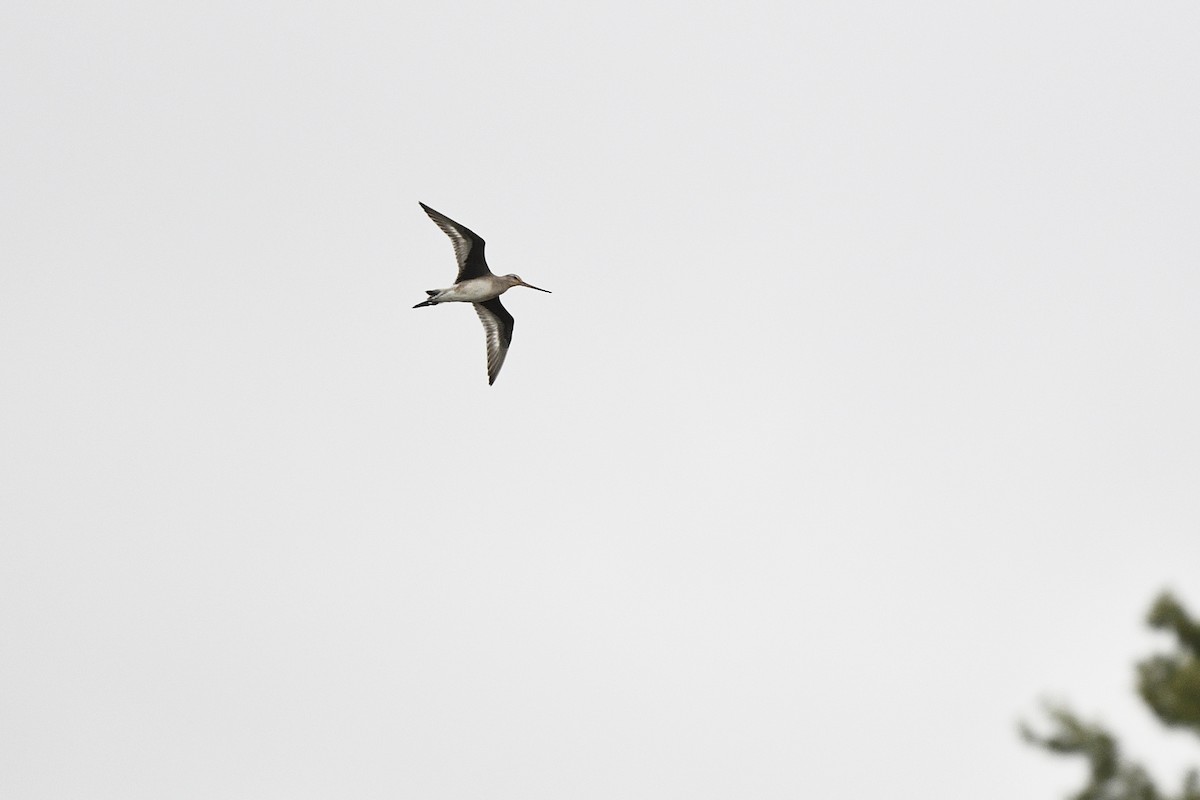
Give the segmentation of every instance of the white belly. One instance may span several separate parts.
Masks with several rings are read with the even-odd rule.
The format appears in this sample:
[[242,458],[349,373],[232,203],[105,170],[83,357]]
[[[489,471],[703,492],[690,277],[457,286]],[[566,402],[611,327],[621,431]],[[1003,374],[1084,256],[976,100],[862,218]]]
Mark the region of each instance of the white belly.
[[486,276],[463,281],[439,293],[434,299],[438,302],[468,302],[472,303],[485,301],[497,297],[510,287],[495,283],[492,278]]

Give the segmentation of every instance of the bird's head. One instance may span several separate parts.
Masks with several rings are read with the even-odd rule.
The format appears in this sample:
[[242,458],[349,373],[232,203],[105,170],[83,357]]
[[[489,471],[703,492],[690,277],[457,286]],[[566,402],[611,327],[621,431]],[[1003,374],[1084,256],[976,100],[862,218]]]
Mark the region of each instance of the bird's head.
[[527,283],[515,274],[510,274],[503,277],[512,285],[516,286],[518,285],[544,292],[551,293],[549,290],[542,289]]

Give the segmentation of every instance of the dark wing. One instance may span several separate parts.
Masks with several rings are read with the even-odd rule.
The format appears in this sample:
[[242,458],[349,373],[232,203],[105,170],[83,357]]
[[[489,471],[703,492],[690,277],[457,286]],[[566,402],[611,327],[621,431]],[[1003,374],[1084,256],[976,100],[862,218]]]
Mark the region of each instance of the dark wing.
[[452,241],[459,269],[455,283],[491,274],[484,257],[485,241],[469,229],[441,214],[423,203],[419,203],[427,214]]
[[482,302],[473,304],[485,330],[486,338],[489,385],[493,384],[503,364],[511,341],[514,324],[514,319],[503,306],[498,297]]

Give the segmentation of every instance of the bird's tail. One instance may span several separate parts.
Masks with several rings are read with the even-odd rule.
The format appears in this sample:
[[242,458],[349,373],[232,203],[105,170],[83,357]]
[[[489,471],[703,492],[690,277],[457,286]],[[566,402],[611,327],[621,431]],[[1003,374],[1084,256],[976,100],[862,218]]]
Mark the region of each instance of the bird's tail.
[[436,305],[437,303],[433,298],[440,293],[440,290],[425,290],[427,295],[429,295],[428,299],[414,306],[413,308],[419,308],[419,307]]

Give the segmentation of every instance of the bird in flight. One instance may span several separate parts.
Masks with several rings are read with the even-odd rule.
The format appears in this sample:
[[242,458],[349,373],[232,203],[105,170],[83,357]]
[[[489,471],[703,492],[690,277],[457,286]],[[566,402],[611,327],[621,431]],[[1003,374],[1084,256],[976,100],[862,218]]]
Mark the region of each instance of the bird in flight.
[[514,320],[501,303],[498,296],[514,286],[522,286],[544,292],[550,291],[530,285],[514,274],[495,276],[486,264],[484,253],[485,241],[469,229],[420,202],[421,206],[433,222],[451,239],[458,265],[458,272],[455,284],[447,289],[425,290],[429,298],[413,307],[418,308],[448,302],[471,302],[483,325],[486,337],[489,386],[494,383],[503,364],[512,338]]

